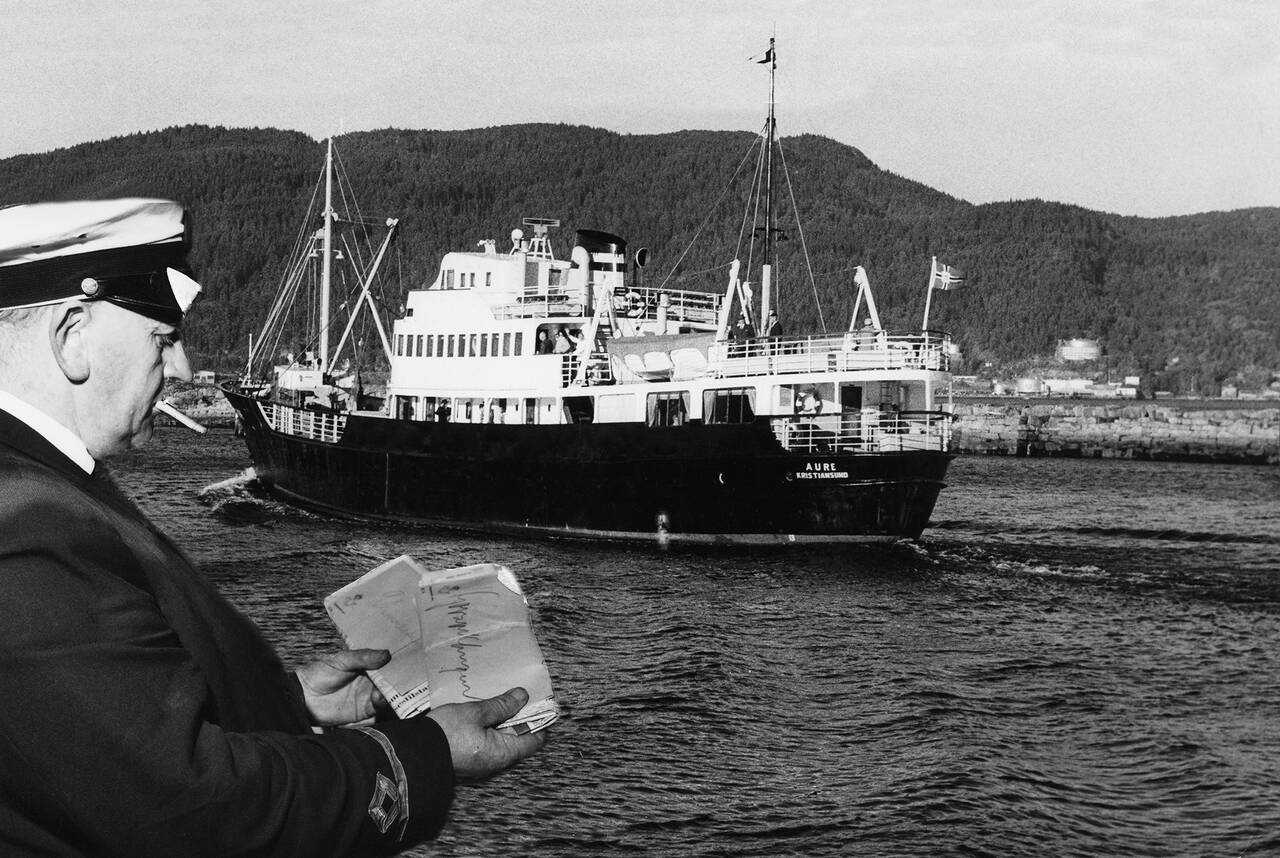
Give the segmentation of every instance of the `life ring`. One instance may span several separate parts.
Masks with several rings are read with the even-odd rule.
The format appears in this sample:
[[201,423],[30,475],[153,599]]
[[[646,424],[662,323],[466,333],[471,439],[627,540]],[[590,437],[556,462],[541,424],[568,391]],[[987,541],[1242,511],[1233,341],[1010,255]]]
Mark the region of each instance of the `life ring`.
[[634,291],[630,291],[625,295],[626,307],[626,316],[633,318],[638,318],[644,315],[645,309],[645,304],[641,295]]
[[[820,414],[822,409],[822,401],[816,390],[811,388],[802,391],[798,391],[793,402],[793,410],[796,415],[816,416]],[[805,410],[805,400],[811,397],[815,400],[812,410]]]

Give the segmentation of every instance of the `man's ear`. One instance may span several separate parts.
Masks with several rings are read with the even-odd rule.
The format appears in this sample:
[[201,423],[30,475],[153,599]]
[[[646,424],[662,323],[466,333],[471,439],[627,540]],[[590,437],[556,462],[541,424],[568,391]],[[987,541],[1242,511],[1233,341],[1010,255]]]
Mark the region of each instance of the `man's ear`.
[[90,371],[90,352],[87,334],[87,329],[90,319],[90,309],[82,302],[69,302],[56,306],[50,321],[49,332],[51,349],[57,364],[68,380],[79,385],[88,379]]

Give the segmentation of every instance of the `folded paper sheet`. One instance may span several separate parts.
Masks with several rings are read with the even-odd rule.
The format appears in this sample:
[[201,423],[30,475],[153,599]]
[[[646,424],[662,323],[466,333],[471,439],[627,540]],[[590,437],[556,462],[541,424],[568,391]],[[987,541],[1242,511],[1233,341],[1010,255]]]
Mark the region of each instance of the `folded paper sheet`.
[[325,607],[350,648],[383,648],[392,652],[392,661],[369,675],[400,717],[404,719],[447,703],[486,699],[518,686],[529,692],[530,703],[503,726],[523,733],[544,728],[558,718],[558,709],[553,698],[549,675],[530,625],[528,607],[514,574],[504,566],[485,564],[430,572],[408,556],[401,556],[375,569],[325,598]]
[[451,702],[487,699],[518,686],[529,692],[529,703],[513,718],[502,725],[525,733],[543,728],[559,717],[553,698],[549,674],[530,625],[528,606],[514,574],[507,568],[489,563],[454,569],[422,574],[418,597],[422,635],[422,647],[433,670],[429,678],[429,695],[432,707]]

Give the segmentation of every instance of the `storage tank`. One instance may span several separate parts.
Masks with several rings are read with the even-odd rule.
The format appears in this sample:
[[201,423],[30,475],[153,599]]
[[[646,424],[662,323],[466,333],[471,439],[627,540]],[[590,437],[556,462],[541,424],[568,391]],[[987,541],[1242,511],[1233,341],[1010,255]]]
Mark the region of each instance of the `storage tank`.
[[1015,387],[1016,393],[1020,395],[1035,395],[1042,392],[1042,384],[1040,379],[1032,377],[1023,377],[1016,380]]
[[1098,359],[1101,354],[1100,344],[1095,340],[1080,338],[1058,341],[1057,358],[1066,361],[1093,361]]

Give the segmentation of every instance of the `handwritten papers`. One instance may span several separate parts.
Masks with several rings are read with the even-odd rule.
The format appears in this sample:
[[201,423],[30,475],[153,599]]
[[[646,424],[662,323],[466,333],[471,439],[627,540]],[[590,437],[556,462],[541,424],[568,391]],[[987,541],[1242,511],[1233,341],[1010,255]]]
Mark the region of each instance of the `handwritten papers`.
[[408,718],[443,704],[487,699],[518,686],[529,692],[529,703],[516,716],[499,726],[523,733],[542,729],[557,720],[559,711],[552,694],[549,674],[529,621],[529,608],[514,574],[503,565],[483,564],[438,571],[427,570],[406,554],[382,565],[325,598],[325,608],[350,647],[388,649],[392,654],[391,662],[369,675],[399,717]]

